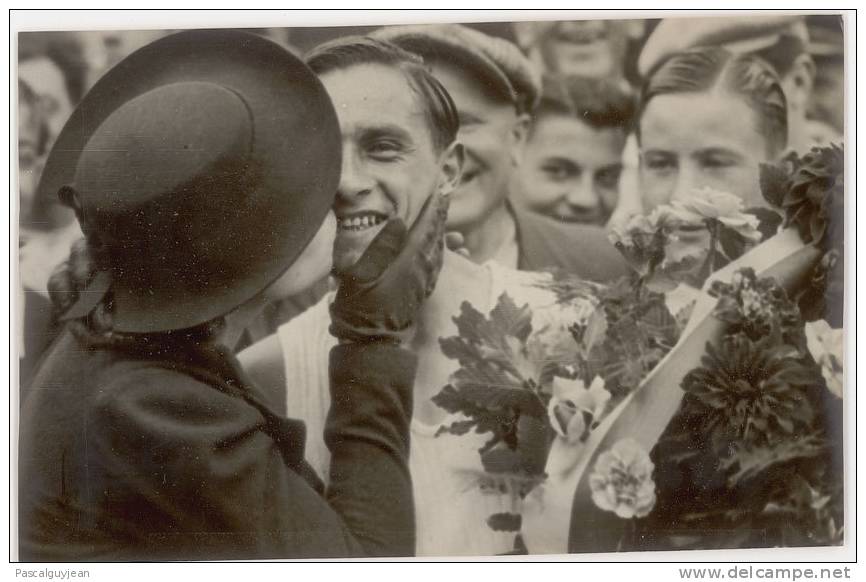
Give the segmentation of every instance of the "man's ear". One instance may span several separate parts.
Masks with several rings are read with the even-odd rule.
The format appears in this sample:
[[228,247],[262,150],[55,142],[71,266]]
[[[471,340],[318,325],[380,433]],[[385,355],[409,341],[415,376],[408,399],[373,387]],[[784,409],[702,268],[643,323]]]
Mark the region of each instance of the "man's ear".
[[808,106],[810,97],[812,93],[816,71],[816,67],[810,55],[806,54],[800,54],[795,60],[790,70],[782,81],[783,86],[788,104],[792,111],[799,112],[805,111]]
[[440,172],[439,189],[438,194],[443,195],[449,194],[459,185],[463,170],[465,154],[463,144],[455,140],[440,156]]
[[531,117],[525,113],[517,116],[513,125],[509,133],[509,137],[511,149],[511,158],[513,166],[519,166],[523,159],[525,147],[531,124]]

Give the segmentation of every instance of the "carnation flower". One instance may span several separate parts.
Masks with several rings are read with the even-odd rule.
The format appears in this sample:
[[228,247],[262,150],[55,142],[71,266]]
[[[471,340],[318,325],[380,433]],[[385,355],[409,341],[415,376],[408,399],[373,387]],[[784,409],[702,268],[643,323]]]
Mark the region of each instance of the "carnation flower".
[[655,484],[652,478],[654,466],[647,452],[633,439],[625,439],[619,441],[609,450],[599,455],[589,480],[593,501],[600,509],[613,512],[620,518],[626,519],[646,517],[652,510],[656,500]]
[[808,349],[819,366],[828,388],[832,393],[840,398],[843,398],[843,342],[844,334],[843,329],[833,329],[824,319],[805,324],[805,332]]
[[558,377],[553,378],[553,393],[548,406],[548,415],[550,423],[556,433],[572,445],[587,438],[589,431],[602,415],[611,395],[605,388],[604,380],[600,376],[596,376],[588,388],[582,380],[578,379],[571,380]]

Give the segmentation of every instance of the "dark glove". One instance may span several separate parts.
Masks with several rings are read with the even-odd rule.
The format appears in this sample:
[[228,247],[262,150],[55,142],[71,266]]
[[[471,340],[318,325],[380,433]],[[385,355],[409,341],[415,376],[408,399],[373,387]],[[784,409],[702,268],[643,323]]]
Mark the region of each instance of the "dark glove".
[[403,333],[412,326],[421,304],[433,292],[442,264],[444,231],[449,199],[445,195],[434,194],[427,201],[409,232],[401,219],[390,219],[354,266],[339,278],[339,285],[335,300],[330,308],[332,322],[330,328],[331,334],[341,340],[357,342],[385,341],[399,344]]

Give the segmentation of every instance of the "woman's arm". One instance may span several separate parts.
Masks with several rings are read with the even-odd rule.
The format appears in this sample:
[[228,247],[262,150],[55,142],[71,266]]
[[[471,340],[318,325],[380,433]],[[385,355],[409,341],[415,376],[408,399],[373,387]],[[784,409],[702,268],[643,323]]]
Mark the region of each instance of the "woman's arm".
[[413,404],[412,391],[418,356],[404,349],[383,343],[358,344],[349,343],[332,347],[329,360],[332,402],[325,428],[324,440],[331,452],[330,478],[326,496],[368,555],[387,556],[412,556],[415,551],[415,530],[412,485],[408,467],[410,442],[409,433]]

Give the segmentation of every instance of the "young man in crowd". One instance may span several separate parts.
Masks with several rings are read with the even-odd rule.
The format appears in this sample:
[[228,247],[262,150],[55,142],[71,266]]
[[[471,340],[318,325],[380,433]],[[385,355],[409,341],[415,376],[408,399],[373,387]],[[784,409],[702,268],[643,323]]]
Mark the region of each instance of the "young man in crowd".
[[548,75],[544,77],[541,101],[534,113],[523,160],[511,183],[511,198],[514,204],[568,223],[605,225],[616,205],[619,197],[620,178],[623,168],[622,155],[631,126],[634,112],[633,96],[622,85],[608,80]]
[[719,46],[735,53],[749,53],[760,57],[772,67],[779,76],[788,106],[789,149],[804,153],[814,145],[828,141],[839,141],[841,137],[827,134],[832,129],[807,117],[816,77],[816,64],[809,53],[810,39],[805,17],[793,15],[772,16],[750,16],[690,19],[664,19],[647,39],[638,61],[639,72],[644,77],[675,52],[706,46]]
[[643,36],[646,20],[595,20],[578,21],[542,21],[513,23],[514,31],[519,45],[537,67],[551,74],[571,75],[622,82],[633,73],[628,66],[633,55],[633,44]]
[[464,145],[466,160],[462,179],[452,198],[448,227],[462,233],[471,259],[478,263],[495,260],[508,267],[526,270],[561,269],[589,280],[602,282],[614,279],[626,273],[624,261],[609,242],[603,229],[593,226],[564,225],[557,221],[513,206],[508,200],[509,185],[522,160],[531,115],[539,100],[540,84],[533,66],[514,44],[456,24],[390,27],[381,29],[372,36],[390,42],[421,57],[454,100],[460,119],[458,140]]
[[[807,117],[812,98],[816,72],[815,63],[808,50],[810,45],[809,34],[804,17],[795,15],[743,16],[703,18],[672,18],[662,20],[649,36],[640,54],[637,65],[640,76],[644,79],[673,54],[699,47],[718,46],[735,53],[748,53],[758,56],[771,66],[779,77],[785,95],[787,108],[788,148],[799,153],[809,152],[812,146],[841,141],[842,137],[830,126]],[[631,215],[640,213],[644,210],[640,195],[636,188],[625,188],[610,223],[621,224]]]
[[71,211],[60,204],[57,198],[37,195],[37,186],[48,152],[86,88],[87,66],[78,40],[73,33],[30,33],[20,33],[18,44],[18,143],[19,165],[18,177],[19,191],[19,297],[23,305],[19,357],[19,383],[24,388],[29,382],[37,362],[56,334],[57,328],[48,294],[48,279],[57,265],[67,258],[70,245],[83,236]]

